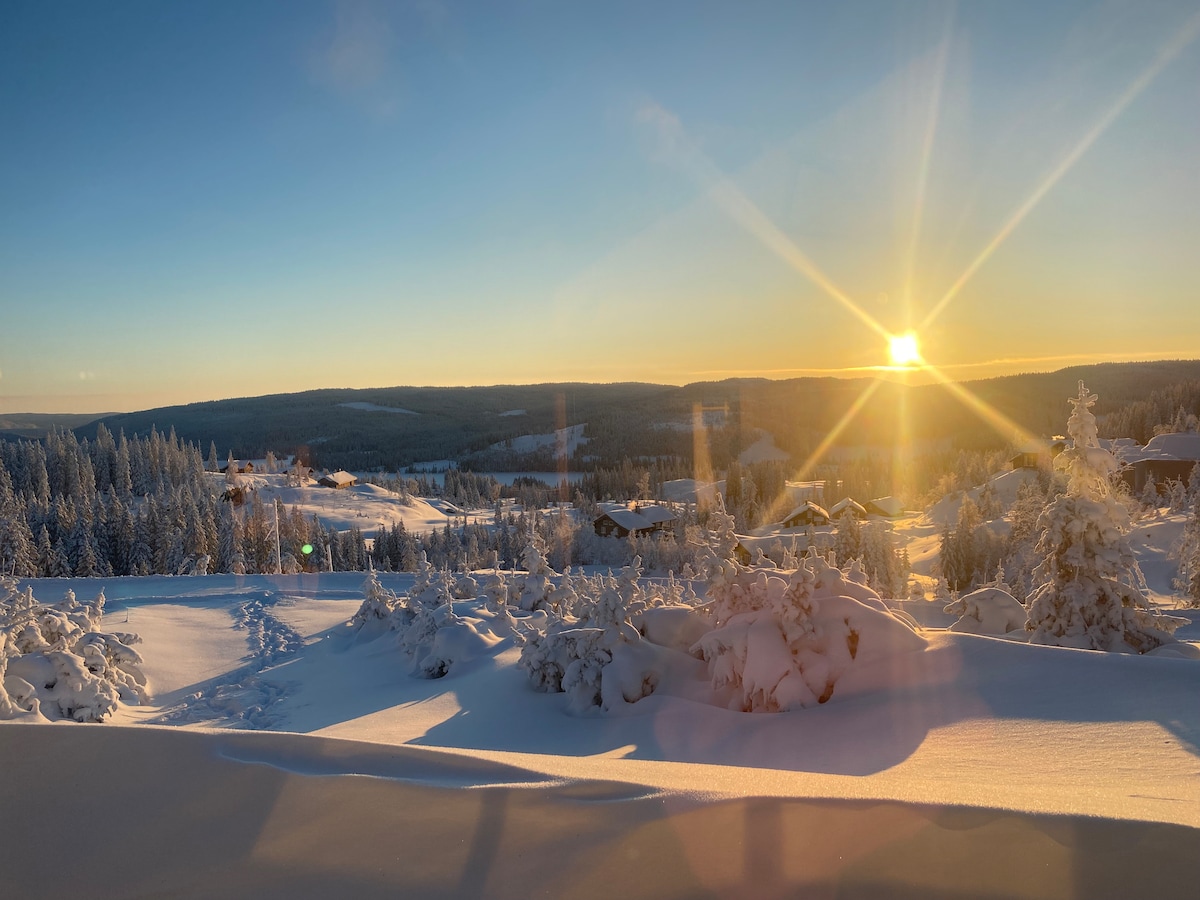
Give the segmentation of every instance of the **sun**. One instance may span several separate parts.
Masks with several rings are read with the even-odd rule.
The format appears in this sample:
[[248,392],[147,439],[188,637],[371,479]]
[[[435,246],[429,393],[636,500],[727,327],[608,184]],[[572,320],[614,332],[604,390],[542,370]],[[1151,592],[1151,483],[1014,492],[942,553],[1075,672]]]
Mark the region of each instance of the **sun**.
[[923,362],[915,333],[910,331],[900,335],[890,336],[888,348],[890,360],[893,366],[907,367],[919,365]]

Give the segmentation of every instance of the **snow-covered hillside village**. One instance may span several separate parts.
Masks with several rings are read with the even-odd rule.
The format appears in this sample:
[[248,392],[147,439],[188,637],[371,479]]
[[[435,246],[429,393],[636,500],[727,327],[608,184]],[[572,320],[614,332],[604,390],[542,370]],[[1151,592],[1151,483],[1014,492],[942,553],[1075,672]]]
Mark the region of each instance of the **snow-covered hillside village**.
[[[530,883],[549,896],[969,896],[1087,897],[1193,896],[1200,874],[1200,433],[1165,431],[1145,444],[1100,439],[1088,389],[1081,382],[1062,437],[1000,457],[1004,464],[920,507],[896,497],[836,497],[828,481],[787,484],[763,524],[745,529],[752,482],[638,479],[636,498],[553,500],[453,469],[438,479],[311,471],[295,460],[222,461],[167,434],[78,442],[70,432],[0,444],[0,706],[6,895],[327,896],[335,883],[360,896],[527,896]],[[527,840],[556,850],[522,857]]]

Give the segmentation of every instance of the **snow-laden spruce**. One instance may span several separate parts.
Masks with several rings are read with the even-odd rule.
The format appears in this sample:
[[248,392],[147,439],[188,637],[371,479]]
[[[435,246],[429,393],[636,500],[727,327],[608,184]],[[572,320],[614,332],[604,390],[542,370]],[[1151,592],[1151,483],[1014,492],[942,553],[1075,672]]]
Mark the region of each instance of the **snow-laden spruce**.
[[35,599],[30,586],[19,592],[15,578],[0,578],[0,718],[35,717],[72,719],[81,722],[99,722],[114,712],[120,703],[137,704],[146,701],[146,678],[141,670],[142,659],[132,645],[141,642],[136,634],[100,632],[105,599],[102,590],[92,603],[81,604],[70,589],[57,605],[43,605]]
[[1066,491],[1047,504],[1037,522],[1040,536],[1036,549],[1044,561],[1033,571],[1037,586],[1028,598],[1028,624],[1032,642],[1083,649],[1145,653],[1173,640],[1173,631],[1187,621],[1155,612],[1143,588],[1144,581],[1126,536],[1132,527],[1130,512],[1113,491],[1111,482],[1118,465],[1114,456],[1099,445],[1095,416],[1090,410],[1097,398],[1080,382],[1067,429],[1074,444],[1059,455],[1054,463],[1067,477]]
[[731,708],[747,711],[783,711],[821,704],[833,698],[839,681],[849,672],[896,654],[921,650],[927,644],[908,621],[893,614],[874,591],[816,556],[809,556],[793,572],[746,568],[731,560],[712,559],[708,574],[709,606],[716,626],[695,645],[706,659],[716,699]]

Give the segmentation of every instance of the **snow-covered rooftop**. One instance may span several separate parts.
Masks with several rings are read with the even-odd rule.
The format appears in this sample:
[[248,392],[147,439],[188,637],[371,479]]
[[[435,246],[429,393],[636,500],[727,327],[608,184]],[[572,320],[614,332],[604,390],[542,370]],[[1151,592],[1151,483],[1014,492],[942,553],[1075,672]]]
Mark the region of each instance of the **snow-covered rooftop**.
[[1200,433],[1169,433],[1155,436],[1141,450],[1133,450],[1122,455],[1122,461],[1128,463],[1151,459],[1164,460],[1191,460],[1200,461]]
[[806,510],[810,510],[814,513],[829,518],[829,513],[822,507],[813,501],[809,500],[791,510],[782,520],[785,522],[801,514]]
[[674,513],[667,507],[651,505],[640,506],[635,510],[621,504],[602,504],[602,515],[606,515],[619,526],[631,532],[649,530],[658,525],[672,521],[676,518]]

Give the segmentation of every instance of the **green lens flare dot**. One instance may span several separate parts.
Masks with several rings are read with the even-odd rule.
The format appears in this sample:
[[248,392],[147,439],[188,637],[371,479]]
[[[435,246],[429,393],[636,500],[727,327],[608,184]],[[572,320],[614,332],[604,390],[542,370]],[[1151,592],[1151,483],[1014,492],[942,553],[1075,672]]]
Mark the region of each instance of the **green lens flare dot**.
[[306,555],[311,554],[313,550],[312,544],[306,544],[302,546],[302,552]]

